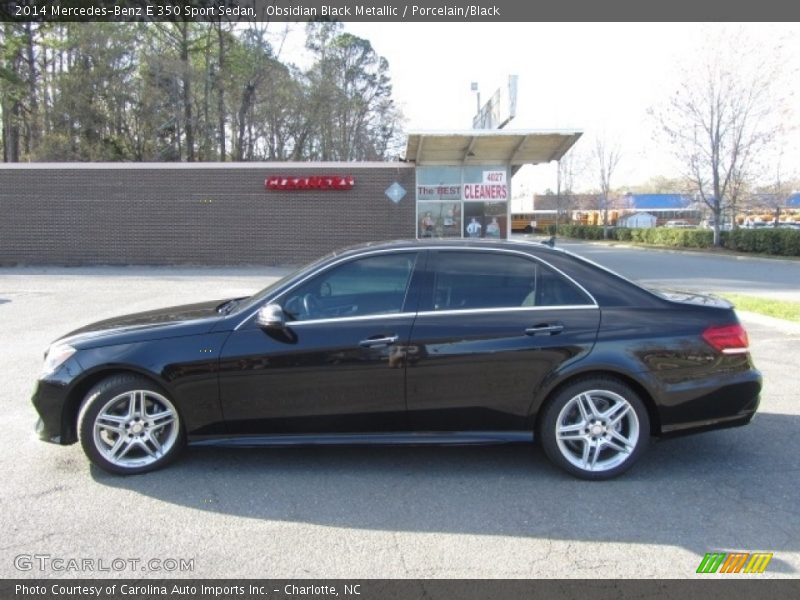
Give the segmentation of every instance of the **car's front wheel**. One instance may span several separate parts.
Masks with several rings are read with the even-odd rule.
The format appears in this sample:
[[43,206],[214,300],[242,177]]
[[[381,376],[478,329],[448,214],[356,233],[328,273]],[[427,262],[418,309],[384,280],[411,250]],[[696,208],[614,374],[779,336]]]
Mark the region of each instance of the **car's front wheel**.
[[545,453],[552,462],[566,471],[580,478],[595,480],[610,479],[622,473],[631,467],[645,449],[649,441],[650,427],[647,410],[643,402],[631,387],[613,378],[597,377],[576,381],[557,392],[544,409],[540,423],[538,434]]
[[184,434],[178,411],[165,392],[148,379],[132,375],[120,375],[105,379],[91,389],[83,402],[78,419],[78,432],[84,452],[95,465],[109,472],[117,474],[133,474],[146,472],[162,467],[174,459],[184,444]]

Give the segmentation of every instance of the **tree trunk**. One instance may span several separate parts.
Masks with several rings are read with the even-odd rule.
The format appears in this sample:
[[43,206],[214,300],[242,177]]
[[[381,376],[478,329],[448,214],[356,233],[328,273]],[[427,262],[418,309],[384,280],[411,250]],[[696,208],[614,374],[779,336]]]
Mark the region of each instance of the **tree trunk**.
[[207,43],[205,48],[204,57],[204,67],[205,73],[203,85],[202,112],[202,117],[201,138],[199,141],[199,151],[198,160],[205,161],[212,159],[212,155],[216,156],[216,152],[214,146],[216,142],[214,133],[214,129],[211,125],[211,100],[213,84],[213,70],[211,58],[211,44]]
[[721,232],[721,221],[722,215],[721,204],[716,201],[713,212],[714,216],[713,241],[713,245],[716,247],[722,247]]
[[[19,162],[20,158],[20,151],[19,102],[15,101],[11,106],[7,123],[7,127],[5,139],[7,148],[7,162]],[[4,110],[4,116],[7,114]]]
[[182,65],[182,82],[183,86],[182,93],[184,120],[184,129],[186,142],[187,162],[194,162],[195,158],[195,150],[191,94],[191,67],[189,61],[188,23],[184,23],[180,25],[181,29],[180,58]]
[[218,73],[216,81],[217,87],[218,130],[219,161],[226,161],[226,120],[224,94],[225,93],[224,84],[222,77],[225,70],[225,53],[224,36],[221,23],[218,23]]
[[27,127],[28,133],[26,141],[26,150],[29,153],[37,148],[40,137],[39,106],[37,95],[37,74],[33,25],[29,22],[25,24],[26,48],[26,60],[28,64],[28,79],[27,77],[28,91],[29,111]]
[[714,247],[722,247],[721,232],[722,206],[723,201],[720,175],[719,152],[719,139],[717,135],[712,140],[712,178],[714,194],[714,216],[715,220],[713,241]]
[[608,207],[609,203],[608,193],[603,191],[603,239],[605,240],[609,239],[608,217],[609,211]]
[[[19,129],[19,100],[13,100],[6,88],[0,97],[2,105],[3,158],[4,162],[19,162],[19,146],[20,142]],[[19,69],[19,53],[13,56],[7,55],[5,67],[13,74],[18,75]],[[4,40],[11,40],[13,23],[3,23]]]
[[238,114],[238,133],[236,147],[236,153],[235,160],[240,161],[244,160],[245,134],[247,130],[247,115],[250,109],[255,89],[255,85],[249,81],[245,88]]
[[2,99],[2,127],[3,149],[3,162],[14,162],[11,157],[11,133],[10,110],[6,101],[5,96]]

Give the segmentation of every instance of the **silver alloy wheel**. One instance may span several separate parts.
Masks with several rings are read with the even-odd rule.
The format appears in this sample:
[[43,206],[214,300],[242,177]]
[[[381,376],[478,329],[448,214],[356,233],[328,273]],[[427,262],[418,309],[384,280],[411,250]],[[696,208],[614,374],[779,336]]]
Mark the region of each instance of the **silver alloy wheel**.
[[639,420],[633,406],[622,396],[608,390],[589,390],[576,395],[567,402],[559,413],[556,423],[556,443],[564,458],[577,468],[585,471],[598,472],[610,470],[625,462],[637,446],[640,433]]
[[137,468],[151,465],[167,454],[174,447],[179,435],[179,425],[177,411],[171,402],[163,396],[150,390],[134,390],[115,396],[102,407],[94,421],[93,428],[93,436],[95,448],[109,462],[116,466],[124,468]]

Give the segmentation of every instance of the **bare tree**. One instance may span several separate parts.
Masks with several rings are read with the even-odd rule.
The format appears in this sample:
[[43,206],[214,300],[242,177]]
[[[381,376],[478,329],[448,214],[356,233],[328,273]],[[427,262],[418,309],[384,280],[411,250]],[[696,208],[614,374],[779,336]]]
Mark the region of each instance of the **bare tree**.
[[603,214],[604,239],[608,239],[609,229],[609,218],[610,194],[612,187],[612,178],[621,158],[621,154],[619,143],[611,140],[604,136],[598,136],[595,140],[594,146],[592,150],[592,156],[597,170],[598,180],[600,188],[599,207]]
[[764,160],[766,150],[784,131],[789,104],[782,77],[784,69],[782,48],[765,48],[762,41],[757,45],[746,38],[741,30],[731,33],[725,30],[717,35],[708,35],[706,47],[695,55],[693,65],[683,65],[684,78],[663,106],[652,111],[696,192],[712,212],[714,220],[714,245],[721,245],[721,229],[724,210],[737,201],[750,179],[759,172],[758,161]]
[[791,177],[788,177],[783,166],[784,159],[782,150],[779,156],[775,163],[773,180],[768,187],[769,194],[763,197],[766,205],[770,208],[774,216],[774,227],[778,227],[782,210],[786,205],[792,194],[793,189],[791,183]]
[[585,168],[585,156],[577,149],[574,147],[569,151],[559,160],[557,165],[556,216],[556,233],[558,232],[558,228],[562,214],[568,215],[572,209],[574,197],[576,180],[579,175]]

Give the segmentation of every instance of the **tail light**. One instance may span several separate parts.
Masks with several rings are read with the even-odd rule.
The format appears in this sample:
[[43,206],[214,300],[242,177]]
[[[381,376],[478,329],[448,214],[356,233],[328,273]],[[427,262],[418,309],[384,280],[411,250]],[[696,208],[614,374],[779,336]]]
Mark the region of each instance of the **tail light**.
[[748,352],[749,341],[745,329],[739,324],[734,325],[716,326],[709,327],[702,333],[702,337],[706,342],[717,350],[724,354],[742,354]]

